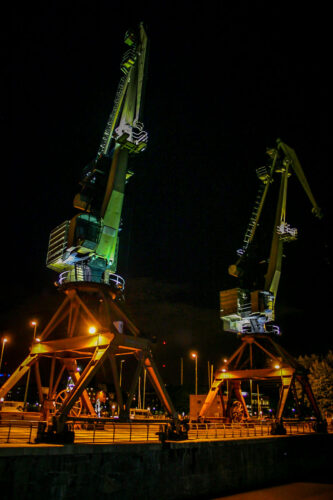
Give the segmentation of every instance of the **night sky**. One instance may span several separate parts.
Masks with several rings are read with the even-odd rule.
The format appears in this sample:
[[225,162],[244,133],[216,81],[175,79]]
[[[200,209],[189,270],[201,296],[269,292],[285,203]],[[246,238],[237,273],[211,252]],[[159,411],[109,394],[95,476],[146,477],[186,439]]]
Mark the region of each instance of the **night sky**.
[[[323,209],[324,219],[320,222],[312,216],[310,203],[294,175],[290,180],[287,220],[300,231],[299,241],[286,246],[277,312],[283,333],[281,341],[294,355],[315,352],[324,353],[332,347],[330,325],[330,250],[328,243],[331,220],[329,166],[331,139],[328,132],[330,95],[328,88],[330,63],[328,13],[315,6],[283,10],[279,2],[206,2],[197,7],[191,2],[156,3],[155,7],[114,8],[115,2],[37,2],[13,8],[7,45],[9,56],[4,72],[8,112],[3,115],[8,138],[9,165],[3,166],[2,269],[0,332],[11,332],[14,340],[7,353],[9,360],[26,347],[31,331],[28,326],[29,316],[39,316],[44,322],[43,306],[58,294],[53,285],[56,275],[45,267],[49,233],[54,227],[75,214],[72,203],[83,167],[94,158],[110,111],[120,76],[119,66],[124,47],[123,36],[127,29],[143,20],[150,42],[150,50],[143,122],[150,135],[147,151],[132,159],[130,165],[135,173],[127,187],[118,270],[132,287],[141,286],[149,325],[141,313],[142,330],[153,329],[151,317],[156,312],[157,337],[168,336],[173,347],[166,357],[187,355],[188,349],[195,348],[207,359],[215,360],[231,347],[230,334],[222,334],[219,319],[219,290],[238,286],[227,274],[228,265],[235,261],[251,211],[258,185],[255,170],[264,164],[266,147],[273,147],[278,136],[296,151],[318,204]],[[158,319],[156,293],[172,305],[173,319],[168,327],[168,309]],[[200,324],[200,333],[189,334],[191,313]],[[175,307],[185,311],[186,325],[181,325],[181,315],[174,315]],[[138,304],[131,298],[134,310],[140,316]],[[269,227],[266,234],[269,239],[273,228]]]

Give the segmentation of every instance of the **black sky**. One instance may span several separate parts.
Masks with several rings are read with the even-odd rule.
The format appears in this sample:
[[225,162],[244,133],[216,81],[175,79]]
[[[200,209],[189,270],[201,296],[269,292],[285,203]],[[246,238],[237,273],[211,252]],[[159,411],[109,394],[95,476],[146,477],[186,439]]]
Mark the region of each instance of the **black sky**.
[[9,134],[9,165],[3,168],[4,217],[2,239],[3,280],[0,331],[6,331],[8,314],[32,294],[36,297],[51,290],[55,276],[44,267],[50,230],[75,214],[71,201],[77,190],[81,169],[95,156],[113,101],[120,74],[119,68],[125,30],[143,20],[150,40],[150,50],[144,119],[150,138],[148,150],[133,160],[131,166],[135,172],[127,191],[119,272],[129,279],[145,276],[154,280],[189,285],[198,305],[218,310],[218,291],[233,286],[227,274],[227,266],[234,261],[248,220],[257,189],[255,169],[263,164],[266,147],[273,146],[278,137],[295,149],[325,218],[320,223],[312,218],[310,204],[294,178],[290,190],[290,222],[299,228],[300,240],[287,248],[279,296],[280,320],[286,332],[286,345],[303,352],[324,351],[332,346],[328,329],[330,300],[328,289],[331,282],[328,241],[331,224],[329,162],[331,137],[328,131],[330,95],[328,77],[330,63],[328,13],[316,6],[284,10],[280,3],[236,2],[207,2],[196,7],[193,2],[164,3],[151,7],[139,5],[115,7],[113,2],[72,2],[35,2],[31,5],[13,7],[8,40],[9,64],[3,68],[8,87],[5,94],[9,112],[3,115],[5,127]]

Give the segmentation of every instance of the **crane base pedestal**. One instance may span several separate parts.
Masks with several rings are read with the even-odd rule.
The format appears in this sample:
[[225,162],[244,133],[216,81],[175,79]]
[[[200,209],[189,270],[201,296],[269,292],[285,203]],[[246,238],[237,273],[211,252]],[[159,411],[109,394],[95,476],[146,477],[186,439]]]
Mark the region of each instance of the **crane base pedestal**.
[[[224,417],[237,422],[250,417],[241,389],[242,382],[249,381],[252,388],[252,382],[265,381],[275,381],[280,384],[280,393],[274,422],[272,426],[271,434],[285,434],[285,429],[283,425],[283,414],[288,395],[291,390],[294,398],[298,414],[301,414],[295,386],[296,381],[300,384],[308,398],[316,419],[316,427],[319,432],[325,432],[325,425],[311,388],[307,375],[307,371],[283,348],[268,335],[262,334],[249,334],[242,337],[242,344],[231,356],[227,362],[216,372],[209,392],[199,414],[199,419],[205,419],[209,408],[218,395],[221,399]],[[227,389],[226,404],[222,392],[225,388]]]
[[[166,411],[175,420],[177,415],[154,362],[149,339],[141,337],[138,329],[130,319],[123,306],[118,300],[115,292],[109,285],[86,282],[66,283],[61,289],[66,297],[40,335],[39,340],[34,342],[29,354],[0,389],[0,398],[5,398],[6,394],[34,367],[40,402],[42,406],[41,419],[46,424],[44,429],[40,429],[39,438],[51,439],[72,439],[66,423],[72,417],[78,416],[83,408],[86,416],[98,417],[87,391],[88,385],[102,367],[105,375],[107,367],[110,374],[106,382],[113,385],[120,416],[128,420],[130,410],[137,388],[141,372],[145,371],[152,386]],[[122,371],[118,369],[117,358],[132,360],[132,369],[127,398],[124,402],[121,379]],[[71,378],[73,385],[60,393],[58,389],[63,380],[64,372]],[[94,326],[93,333],[87,333],[90,326]],[[42,382],[43,377],[49,379]]]

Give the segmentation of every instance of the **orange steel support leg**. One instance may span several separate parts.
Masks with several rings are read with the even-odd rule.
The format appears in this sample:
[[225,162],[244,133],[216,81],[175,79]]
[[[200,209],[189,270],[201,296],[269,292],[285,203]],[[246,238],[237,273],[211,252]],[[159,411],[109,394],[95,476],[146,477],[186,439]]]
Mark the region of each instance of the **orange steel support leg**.
[[144,365],[146,369],[149,379],[153,386],[157,395],[161,402],[168,412],[173,418],[177,418],[177,413],[167,392],[165,389],[165,386],[160,376],[155,363],[150,353],[146,351],[144,359]]
[[[36,377],[44,417],[51,417],[50,411],[52,407],[52,416],[57,432],[61,433],[73,407],[80,397],[90,416],[97,416],[87,394],[86,387],[107,358],[110,360],[113,378],[119,407],[124,411],[124,407],[115,356],[130,356],[138,358],[138,367],[132,382],[130,393],[125,409],[128,415],[143,365],[146,369],[150,380],[159,398],[170,416],[177,418],[177,415],[151,355],[151,343],[140,336],[140,332],[129,318],[120,303],[116,302],[117,296],[107,285],[87,282],[65,284],[62,289],[66,296],[40,335],[41,342],[33,344],[30,353],[13,374],[0,389],[0,397],[4,397],[8,392],[28,371],[34,364],[36,369]],[[62,402],[62,406],[54,411],[54,400],[66,368],[75,385]],[[42,393],[42,385],[37,362],[42,358],[50,364],[47,383],[49,387],[48,396],[45,400]],[[115,325],[121,321],[124,326],[124,333],[119,333]],[[77,364],[79,360],[83,362],[84,368],[81,374],[77,371]],[[89,336],[87,326],[95,326],[96,333]]]
[[249,415],[245,401],[241,391],[241,381],[239,380],[233,380],[232,383],[232,390],[229,392],[232,392],[233,391],[237,400],[241,403],[243,408],[245,417],[249,419]]
[[289,392],[293,378],[293,375],[291,374],[284,375],[282,370],[281,382],[280,395],[276,413],[276,416],[277,420],[281,420]]
[[116,361],[114,353],[109,350],[108,351],[108,356],[110,361],[113,377],[113,379],[115,387],[118,406],[120,410],[121,413],[123,413],[124,407],[122,393],[120,385],[118,370]]
[[38,354],[30,354],[25,359],[19,366],[11,376],[3,385],[0,389],[0,399],[5,398],[7,394],[20,380],[29,370],[36,362],[38,359]]

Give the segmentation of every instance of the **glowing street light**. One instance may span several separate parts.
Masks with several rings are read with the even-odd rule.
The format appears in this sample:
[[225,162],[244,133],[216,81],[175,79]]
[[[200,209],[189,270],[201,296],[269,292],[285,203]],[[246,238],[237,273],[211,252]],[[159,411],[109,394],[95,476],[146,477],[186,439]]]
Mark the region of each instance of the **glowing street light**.
[[197,395],[198,382],[198,378],[197,365],[198,356],[196,352],[192,352],[191,355],[192,359],[196,360],[195,361],[195,395]]
[[37,323],[34,319],[34,321],[31,321],[31,326],[35,327],[34,328],[33,340],[34,338],[35,340],[36,336]]
[[97,333],[98,334],[97,337],[96,348],[99,349],[100,337],[100,330],[97,331],[97,328],[93,325],[91,325],[88,330],[88,333],[92,335],[93,335]]
[[223,360],[224,365],[221,370],[224,373],[228,372],[227,371],[228,366],[227,368],[228,359],[226,358],[225,358]]
[[1,374],[1,369],[3,357],[4,351],[5,346],[8,341],[8,340],[5,336],[2,340],[2,345],[0,361],[0,372]]

